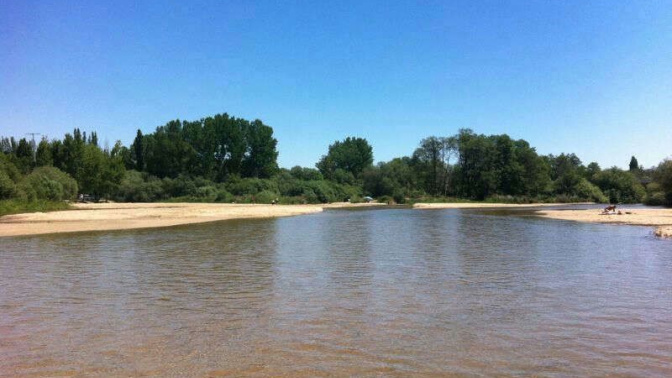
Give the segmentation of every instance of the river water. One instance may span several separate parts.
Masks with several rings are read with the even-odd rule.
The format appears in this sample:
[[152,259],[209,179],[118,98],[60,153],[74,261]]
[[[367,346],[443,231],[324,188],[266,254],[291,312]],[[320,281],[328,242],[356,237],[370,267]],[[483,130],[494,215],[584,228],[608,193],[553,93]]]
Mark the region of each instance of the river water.
[[358,211],[332,210],[319,214],[279,219],[230,221],[153,230],[88,233],[0,239],[0,376],[221,376],[313,376],[338,375],[429,376],[437,375],[672,376],[672,242],[653,238],[651,228],[577,223],[542,219],[519,213],[442,210],[389,209]]

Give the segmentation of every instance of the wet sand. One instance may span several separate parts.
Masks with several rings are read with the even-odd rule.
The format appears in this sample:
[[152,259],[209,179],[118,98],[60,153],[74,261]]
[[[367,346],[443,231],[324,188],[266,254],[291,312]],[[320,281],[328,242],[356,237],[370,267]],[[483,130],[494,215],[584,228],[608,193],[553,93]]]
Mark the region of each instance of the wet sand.
[[629,210],[625,206],[620,208],[621,214],[602,214],[600,209],[578,210],[543,210],[536,213],[540,216],[555,219],[595,223],[608,223],[647,226],[656,226],[655,234],[660,237],[672,237],[672,209],[643,209]]
[[374,206],[382,204],[361,204],[337,203],[322,205],[282,205],[236,204],[188,203],[108,203],[104,204],[74,204],[72,210],[43,213],[32,213],[9,215],[0,218],[0,237],[72,232],[133,229],[167,227],[179,225],[234,219],[279,217],[316,213],[328,208]]
[[545,203],[523,204],[492,203],[480,203],[476,202],[472,203],[466,202],[468,203],[417,203],[413,205],[413,208],[418,209],[458,209],[481,208],[518,208],[541,207],[551,207],[569,205],[591,204],[593,203],[573,203],[569,204],[559,203]]

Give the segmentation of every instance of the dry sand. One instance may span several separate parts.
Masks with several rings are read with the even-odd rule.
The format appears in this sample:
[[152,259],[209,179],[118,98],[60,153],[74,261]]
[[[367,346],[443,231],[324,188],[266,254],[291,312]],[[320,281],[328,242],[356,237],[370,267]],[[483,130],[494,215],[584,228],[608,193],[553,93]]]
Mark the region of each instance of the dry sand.
[[606,215],[602,214],[600,209],[579,210],[547,210],[539,211],[538,215],[549,218],[582,222],[601,223],[609,223],[648,226],[656,226],[655,235],[662,237],[672,237],[672,209],[641,209],[629,210],[625,207],[619,209],[622,214],[610,214]]
[[321,212],[325,208],[372,206],[380,204],[359,204],[339,203],[324,205],[278,205],[232,204],[176,203],[109,203],[105,204],[75,204],[73,210],[39,213],[16,214],[0,217],[0,237],[86,231],[117,230],[165,227],[232,219],[281,217]]

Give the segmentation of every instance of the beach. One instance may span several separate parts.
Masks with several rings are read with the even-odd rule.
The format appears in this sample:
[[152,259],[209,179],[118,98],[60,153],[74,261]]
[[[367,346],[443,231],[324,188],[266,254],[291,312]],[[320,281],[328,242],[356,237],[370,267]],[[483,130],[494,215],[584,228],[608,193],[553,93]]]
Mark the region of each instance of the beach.
[[364,204],[336,203],[321,205],[287,205],[241,204],[184,203],[92,203],[88,204],[73,204],[73,210],[38,213],[17,214],[0,217],[0,237],[73,232],[156,228],[233,219],[262,218],[293,216],[321,212],[325,208],[376,206],[381,204]]
[[654,233],[660,237],[672,237],[672,209],[663,209],[657,208],[629,210],[625,207],[620,210],[621,214],[602,214],[601,209],[575,210],[544,210],[537,212],[537,215],[547,218],[594,223],[607,223],[646,226],[652,226],[656,227]]
[[473,209],[482,208],[518,208],[541,207],[553,207],[566,205],[589,204],[593,203],[575,203],[571,204],[555,203],[545,203],[523,204],[497,203],[480,203],[476,202],[472,203],[468,202],[462,203],[457,202],[455,203],[417,203],[413,205],[413,208],[418,209],[466,209],[475,208]]
[[[343,202],[339,203],[308,205],[227,204],[199,203],[103,203],[73,204],[73,209],[53,212],[17,214],[0,217],[0,237],[74,232],[157,228],[235,219],[283,217],[317,213],[330,208],[386,206],[380,203],[365,203],[355,204]],[[672,237],[672,209],[639,209],[633,210],[621,209],[622,214],[602,214],[600,209],[588,209],[586,210],[540,210],[536,214],[544,218],[596,223],[610,223],[656,227],[655,234],[661,237]],[[412,206],[416,209],[466,209],[489,208],[521,208],[558,206],[563,204],[508,204],[486,203],[419,203]]]
[[[628,210],[626,206],[619,209],[622,214],[615,213],[603,214],[601,209],[571,210],[541,210],[536,212],[537,216],[553,219],[595,223],[608,223],[645,226],[655,226],[655,235],[661,237],[672,238],[672,209],[665,209],[657,208]],[[549,203],[541,204],[509,204],[487,203],[419,203],[412,206],[417,209],[448,209],[491,208],[505,208],[554,207],[566,205],[577,205],[576,203],[572,204]]]

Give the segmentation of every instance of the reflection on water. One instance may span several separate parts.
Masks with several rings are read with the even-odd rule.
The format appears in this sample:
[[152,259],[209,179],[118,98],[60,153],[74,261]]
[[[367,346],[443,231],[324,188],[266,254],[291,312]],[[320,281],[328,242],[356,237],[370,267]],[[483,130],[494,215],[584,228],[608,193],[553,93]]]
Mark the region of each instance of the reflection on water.
[[112,376],[145,375],[215,376],[220,375],[420,375],[424,374],[547,375],[603,375],[672,376],[672,243],[653,238],[647,228],[575,223],[468,210],[424,211],[400,210],[340,211],[291,218],[223,222],[158,230],[95,233],[0,239],[0,375],[15,376],[93,375]]

